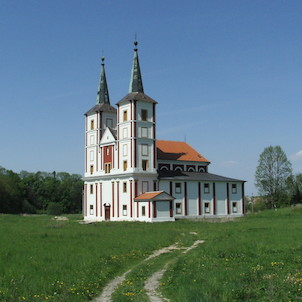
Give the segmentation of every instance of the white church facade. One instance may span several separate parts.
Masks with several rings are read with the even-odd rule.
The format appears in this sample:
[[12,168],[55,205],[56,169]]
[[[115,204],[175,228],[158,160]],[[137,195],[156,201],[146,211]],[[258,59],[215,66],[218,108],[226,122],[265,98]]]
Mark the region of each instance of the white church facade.
[[244,216],[244,181],[208,173],[210,162],[185,142],[156,140],[156,108],[157,102],[144,93],[143,85],[138,56],[137,43],[136,41],[130,82],[129,93],[113,107],[110,103],[103,57],[96,105],[85,113],[85,166],[83,208],[84,220],[89,221],[141,221],[150,222],[173,221],[179,218],[192,218],[234,216]]

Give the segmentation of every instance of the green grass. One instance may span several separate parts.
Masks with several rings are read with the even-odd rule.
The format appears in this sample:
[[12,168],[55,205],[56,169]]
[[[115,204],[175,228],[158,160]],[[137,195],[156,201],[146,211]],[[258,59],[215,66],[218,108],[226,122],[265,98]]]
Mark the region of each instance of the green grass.
[[[216,223],[189,221],[178,221],[174,223],[163,223],[155,224],[122,222],[118,223],[104,223],[81,225],[77,223],[78,216],[68,216],[70,221],[53,221],[50,216],[24,216],[0,215],[0,301],[12,302],[27,301],[88,301],[99,294],[104,286],[116,275],[120,275],[132,266],[134,269],[114,295],[114,301],[148,301],[143,288],[144,280],[163,266],[165,262],[172,261],[161,283],[161,292],[172,301],[292,301],[302,300],[302,269],[301,265],[302,249],[302,208],[268,211],[238,219],[234,222]],[[178,251],[141,263],[152,251],[179,241],[185,246],[191,245],[194,237],[206,241],[185,255]],[[195,231],[199,235],[189,236],[190,231]]]

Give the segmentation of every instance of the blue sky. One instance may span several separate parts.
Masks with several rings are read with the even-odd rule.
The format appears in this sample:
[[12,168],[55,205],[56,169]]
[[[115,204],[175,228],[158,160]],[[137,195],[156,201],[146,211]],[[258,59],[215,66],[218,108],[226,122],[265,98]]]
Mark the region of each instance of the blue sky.
[[111,103],[115,105],[128,91],[133,53],[133,40],[136,32],[139,43],[139,54],[145,93],[158,101],[157,114],[157,134],[159,139],[186,141],[212,162],[209,172],[247,180],[246,194],[256,193],[254,186],[254,175],[260,153],[269,145],[280,145],[293,164],[294,172],[302,174],[302,141],[301,137],[302,95],[302,1],[183,1],[173,0],[132,1],[92,0],[88,1],[46,0],[0,0],[0,101],[1,107],[0,130],[0,166],[17,171],[63,171],[82,174],[84,167],[84,115],[95,103],[102,53],[106,58],[106,71]]

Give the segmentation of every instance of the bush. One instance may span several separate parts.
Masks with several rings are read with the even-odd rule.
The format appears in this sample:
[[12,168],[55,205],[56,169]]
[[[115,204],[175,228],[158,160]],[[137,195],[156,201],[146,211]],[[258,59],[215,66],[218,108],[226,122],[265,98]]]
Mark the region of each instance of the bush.
[[50,202],[47,207],[47,214],[51,215],[55,215],[56,216],[61,215],[63,211],[62,207],[63,206],[59,203]]

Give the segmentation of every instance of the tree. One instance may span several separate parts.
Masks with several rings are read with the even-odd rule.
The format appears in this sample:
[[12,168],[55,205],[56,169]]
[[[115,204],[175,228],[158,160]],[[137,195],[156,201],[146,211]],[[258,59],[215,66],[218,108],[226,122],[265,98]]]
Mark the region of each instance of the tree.
[[267,204],[270,206],[274,206],[280,201],[279,199],[286,188],[286,183],[287,179],[291,176],[292,172],[292,166],[285,153],[280,146],[269,146],[261,153],[259,158],[255,176],[255,184],[258,189],[259,193],[267,197]]

